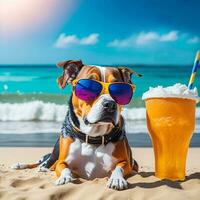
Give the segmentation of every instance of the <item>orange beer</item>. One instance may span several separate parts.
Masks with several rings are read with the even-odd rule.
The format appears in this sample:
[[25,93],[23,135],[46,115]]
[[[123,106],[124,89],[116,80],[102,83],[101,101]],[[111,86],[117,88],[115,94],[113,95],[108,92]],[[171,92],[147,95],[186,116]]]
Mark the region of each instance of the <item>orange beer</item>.
[[186,159],[189,146],[190,142],[195,126],[195,111],[196,101],[192,99],[177,98],[169,97],[159,98],[156,97],[154,98],[145,99],[146,107],[147,125],[153,145],[155,158],[155,176],[161,179],[180,180],[185,180]]

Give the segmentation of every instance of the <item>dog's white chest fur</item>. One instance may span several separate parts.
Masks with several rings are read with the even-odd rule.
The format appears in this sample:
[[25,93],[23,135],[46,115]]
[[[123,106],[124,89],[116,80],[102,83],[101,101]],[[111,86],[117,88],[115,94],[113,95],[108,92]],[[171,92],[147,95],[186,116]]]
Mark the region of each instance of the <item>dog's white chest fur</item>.
[[66,159],[66,163],[68,164],[70,169],[76,173],[79,176],[83,178],[88,179],[99,178],[108,176],[110,174],[111,170],[113,170],[117,162],[117,159],[112,156],[112,153],[115,147],[112,143],[108,143],[107,145],[102,145],[98,146],[85,143],[83,143],[78,139],[76,139],[70,146],[69,154],[68,155]]

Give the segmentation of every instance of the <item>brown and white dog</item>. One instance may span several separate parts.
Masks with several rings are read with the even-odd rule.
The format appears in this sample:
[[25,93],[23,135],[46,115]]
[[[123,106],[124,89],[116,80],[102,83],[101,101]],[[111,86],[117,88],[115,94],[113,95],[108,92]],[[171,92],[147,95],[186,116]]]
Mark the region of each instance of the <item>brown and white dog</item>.
[[[52,153],[45,156],[35,164],[17,164],[12,167],[16,169],[32,168],[40,165],[40,171],[43,171],[47,168],[55,171],[58,178],[55,183],[57,185],[62,185],[74,181],[74,177],[80,177],[90,180],[96,178],[109,177],[107,185],[110,188],[118,190],[128,189],[128,183],[124,177],[131,174],[132,171],[138,172],[138,166],[136,161],[132,158],[131,149],[129,145],[125,134],[123,116],[122,118],[121,112],[122,106],[117,104],[109,94],[103,93],[97,98],[94,101],[86,102],[78,98],[73,89],[69,105],[69,110],[64,122],[61,133]],[[57,67],[63,67],[63,74],[58,79],[59,88],[63,88],[75,79],[91,79],[108,83],[117,82],[122,82],[131,83],[131,75],[135,72],[127,68],[107,67],[91,66],[83,65],[81,61],[77,60],[69,60],[58,63]]]

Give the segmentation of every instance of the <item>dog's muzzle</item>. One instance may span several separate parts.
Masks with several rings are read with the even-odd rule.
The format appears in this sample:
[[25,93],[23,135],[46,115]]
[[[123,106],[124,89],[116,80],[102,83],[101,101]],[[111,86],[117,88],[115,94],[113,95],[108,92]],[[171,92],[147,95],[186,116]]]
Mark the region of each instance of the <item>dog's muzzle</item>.
[[87,116],[85,116],[84,120],[85,124],[89,124],[102,123],[100,122],[107,123],[111,123],[115,126],[118,122],[118,107],[116,102],[107,94],[103,94],[99,99],[92,107],[90,111]]
[[110,113],[112,113],[116,111],[117,107],[117,105],[115,101],[111,100],[104,100],[102,103],[103,107],[105,111],[105,112]]

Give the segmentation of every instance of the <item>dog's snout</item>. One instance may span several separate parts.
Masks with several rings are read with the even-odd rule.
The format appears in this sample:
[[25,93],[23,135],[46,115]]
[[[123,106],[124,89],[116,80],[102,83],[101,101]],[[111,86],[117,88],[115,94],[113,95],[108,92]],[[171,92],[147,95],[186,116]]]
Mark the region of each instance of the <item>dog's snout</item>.
[[117,106],[115,101],[109,100],[105,100],[105,102],[104,100],[102,104],[104,108],[104,109],[109,112],[114,112],[116,110]]

